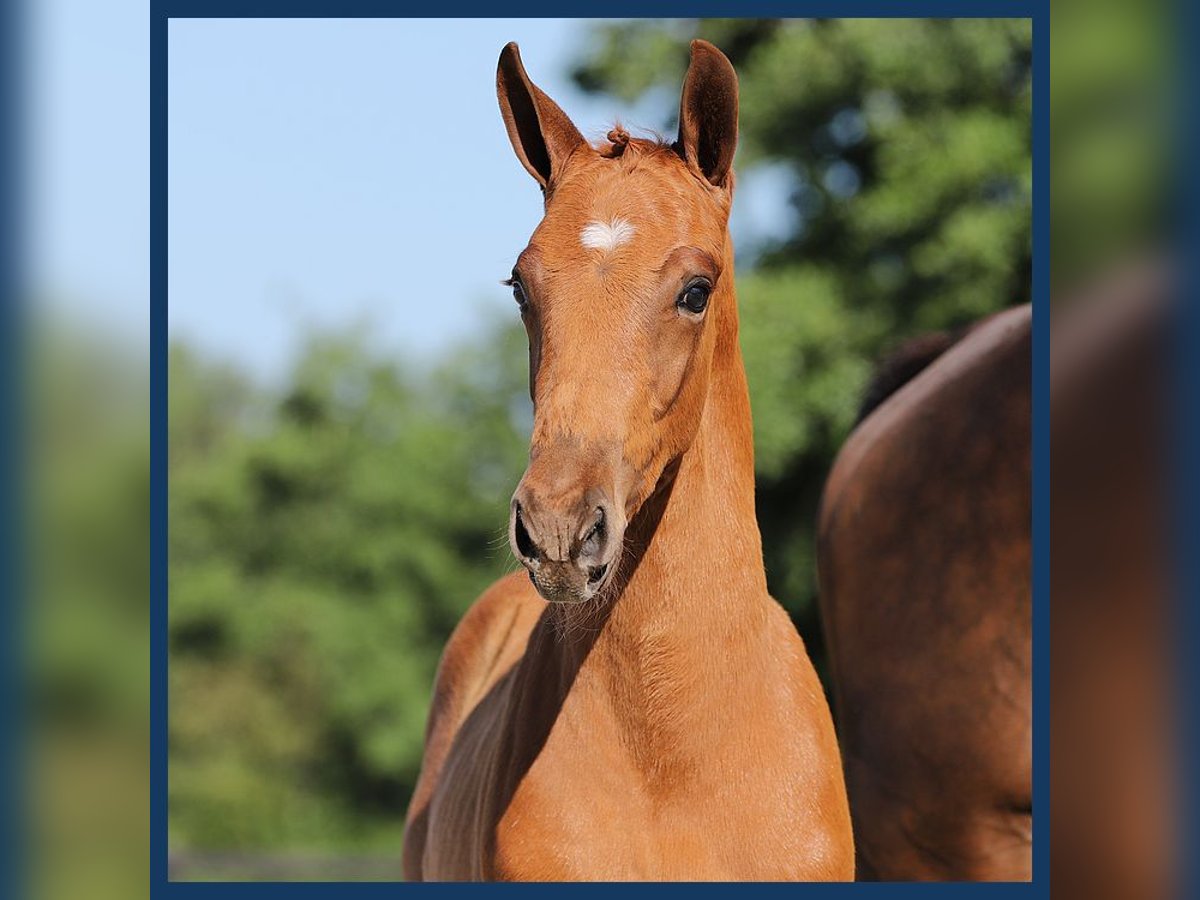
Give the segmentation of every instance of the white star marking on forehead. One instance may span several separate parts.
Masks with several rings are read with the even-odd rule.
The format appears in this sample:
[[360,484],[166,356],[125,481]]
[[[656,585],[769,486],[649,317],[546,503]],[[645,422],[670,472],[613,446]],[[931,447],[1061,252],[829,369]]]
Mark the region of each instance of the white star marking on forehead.
[[589,223],[582,231],[580,239],[583,246],[608,252],[627,242],[632,238],[635,228],[627,221],[620,218],[615,218],[607,223],[597,221]]

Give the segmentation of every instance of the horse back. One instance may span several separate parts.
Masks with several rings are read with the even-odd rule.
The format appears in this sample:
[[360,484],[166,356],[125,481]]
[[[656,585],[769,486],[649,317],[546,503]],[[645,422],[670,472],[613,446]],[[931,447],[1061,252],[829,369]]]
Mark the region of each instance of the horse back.
[[1027,305],[987,319],[874,410],[847,441],[832,471],[823,500],[818,545],[822,608],[861,875],[882,878],[1028,879],[1031,764],[1030,311]]

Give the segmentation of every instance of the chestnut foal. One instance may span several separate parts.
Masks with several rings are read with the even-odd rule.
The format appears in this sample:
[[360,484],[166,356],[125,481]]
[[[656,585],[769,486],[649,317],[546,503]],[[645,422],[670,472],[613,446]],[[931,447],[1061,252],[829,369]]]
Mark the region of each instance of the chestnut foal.
[[557,105],[528,79],[514,43],[501,53],[497,78],[500,109],[517,156],[545,193],[545,215],[513,270],[511,283],[528,335],[535,416],[529,466],[513,497],[509,537],[527,573],[497,581],[469,610],[446,647],[437,676],[421,775],[409,810],[404,849],[405,877],[426,880],[720,880],[852,879],[854,865],[848,805],[829,709],[805,649],[786,614],[767,592],[755,511],[751,419],[740,348],[728,222],[737,121],[737,82],[731,63],[714,46],[696,40],[682,94],[679,138],[673,146],[635,138],[616,128],[600,148],[589,144]]

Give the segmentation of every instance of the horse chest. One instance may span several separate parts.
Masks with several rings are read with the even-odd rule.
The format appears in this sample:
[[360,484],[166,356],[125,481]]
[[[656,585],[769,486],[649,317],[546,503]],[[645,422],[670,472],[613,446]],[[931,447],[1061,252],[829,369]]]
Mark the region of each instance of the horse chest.
[[747,797],[740,802],[727,796],[716,783],[695,780],[688,790],[666,796],[627,755],[580,747],[560,756],[548,752],[531,768],[499,818],[488,871],[483,876],[491,880],[544,881],[735,880],[750,877],[779,877],[785,867],[804,855],[776,846],[781,835],[779,815],[760,816],[762,808],[748,815]]
[[596,740],[591,748],[566,741],[552,741],[527,772],[496,823],[492,877],[501,880],[628,880],[653,878],[661,855],[656,840],[661,828],[654,798],[648,793],[643,778],[623,752]]
[[516,799],[498,826],[489,880],[536,881],[613,881],[768,880],[797,878],[809,849],[803,846],[783,847],[778,820],[770,829],[756,830],[738,806],[726,803],[702,803],[656,808],[637,793],[574,792],[555,806],[533,793]]

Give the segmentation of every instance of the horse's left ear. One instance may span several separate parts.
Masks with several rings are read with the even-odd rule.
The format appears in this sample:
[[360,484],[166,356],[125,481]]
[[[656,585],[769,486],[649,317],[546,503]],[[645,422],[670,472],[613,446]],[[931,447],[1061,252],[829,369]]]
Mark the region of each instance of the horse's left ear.
[[719,187],[727,186],[737,141],[738,107],[738,87],[736,73],[728,58],[712,44],[702,40],[693,40],[691,44],[691,60],[682,90],[678,145],[686,161],[697,169],[711,183]]

